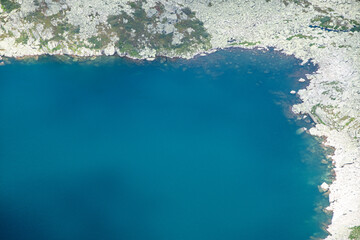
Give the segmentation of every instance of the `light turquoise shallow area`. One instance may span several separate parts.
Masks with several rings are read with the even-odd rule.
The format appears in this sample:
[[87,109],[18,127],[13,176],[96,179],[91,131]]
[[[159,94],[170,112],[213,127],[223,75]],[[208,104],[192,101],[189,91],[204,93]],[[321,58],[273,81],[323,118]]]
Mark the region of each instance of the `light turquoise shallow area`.
[[288,240],[304,240],[315,234],[322,236],[320,225],[326,217],[314,211],[320,201],[327,202],[316,189],[326,174],[326,166],[321,166],[320,161],[324,156],[317,142],[309,136],[295,134],[300,124],[286,117],[295,98],[289,91],[303,86],[296,79],[314,70],[314,66],[307,65],[301,66],[298,60],[273,52],[263,53],[259,51],[232,50],[223,51],[188,61],[181,60],[132,63],[123,59],[104,60],[99,64],[61,63],[52,58],[44,58],[35,64],[14,63],[0,68],[0,238],[6,240]]

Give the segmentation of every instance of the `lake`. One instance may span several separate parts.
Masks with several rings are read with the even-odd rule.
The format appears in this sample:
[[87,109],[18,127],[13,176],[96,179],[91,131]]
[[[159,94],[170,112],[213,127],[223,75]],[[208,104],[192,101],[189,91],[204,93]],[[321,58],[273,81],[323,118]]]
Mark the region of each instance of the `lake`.
[[43,57],[35,62],[10,60],[11,64],[0,67],[0,233],[3,240],[237,240],[301,240],[326,236],[320,225],[329,218],[318,210],[320,204],[327,204],[328,200],[320,194],[317,187],[328,175],[328,167],[319,162],[326,156],[317,140],[304,133],[300,134],[296,131],[303,126],[309,127],[314,123],[296,120],[289,107],[300,100],[289,91],[306,87],[297,80],[317,69],[311,64],[300,65],[301,60],[272,51],[230,49],[189,60],[174,60],[160,58],[152,62],[134,61],[112,57],[94,60],[65,62],[53,57]]

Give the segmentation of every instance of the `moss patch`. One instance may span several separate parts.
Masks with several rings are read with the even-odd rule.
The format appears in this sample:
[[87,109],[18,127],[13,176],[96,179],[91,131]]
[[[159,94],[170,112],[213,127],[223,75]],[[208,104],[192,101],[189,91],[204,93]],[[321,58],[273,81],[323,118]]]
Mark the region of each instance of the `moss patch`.
[[292,36],[287,38],[287,40],[292,40],[293,38],[308,39],[312,40],[316,38],[317,37],[310,36],[299,34],[295,35]]
[[16,9],[19,9],[20,8],[20,4],[19,4],[13,0],[0,0],[0,2],[1,6],[4,11],[9,13],[10,12]]
[[27,43],[29,39],[29,37],[27,33],[26,32],[22,32],[19,38],[18,38],[14,41],[18,44],[23,44],[23,45],[27,44]]
[[105,47],[110,43],[110,39],[108,35],[104,33],[99,34],[101,35],[90,37],[88,40],[88,42],[92,44],[91,48],[96,49],[101,49]]
[[41,2],[43,4],[37,3],[38,7],[37,10],[31,13],[27,16],[25,18],[26,21],[35,23],[39,24],[43,24],[44,28],[49,30],[53,33],[53,37],[50,39],[40,39],[40,48],[46,48],[49,41],[63,42],[70,40],[74,40],[76,35],[80,32],[80,26],[75,26],[69,23],[65,17],[66,11],[64,10],[54,15],[48,16],[44,13],[47,7],[46,3]]
[[306,8],[310,6],[312,4],[307,0],[280,0],[287,6],[291,3],[298,5],[299,5]]
[[[118,15],[109,16],[107,21],[111,28],[108,33],[114,32],[117,36],[119,40],[115,43],[121,52],[127,53],[133,56],[138,56],[138,53],[143,49],[148,48],[156,50],[157,55],[165,52],[174,50],[179,53],[190,51],[195,47],[206,49],[210,47],[210,36],[206,31],[202,22],[195,17],[195,13],[188,8],[184,8],[180,10],[187,16],[187,19],[182,19],[179,14],[176,15],[177,19],[174,23],[169,23],[167,18],[161,16],[165,11],[165,6],[161,3],[157,3],[154,8],[156,11],[156,15],[148,16],[142,6],[143,1],[130,2],[129,5],[133,10],[133,14],[131,15],[123,11]],[[155,30],[161,25],[174,28],[169,32]],[[172,44],[176,33],[177,37],[181,36],[180,41],[176,44]]]
[[316,109],[319,107],[321,107],[321,104],[316,104],[318,105],[313,106],[311,110],[311,114],[316,118],[317,122],[322,124],[326,125],[322,120],[316,113]]
[[360,240],[360,226],[355,227],[351,228],[352,229],[350,234],[349,237],[351,240]]

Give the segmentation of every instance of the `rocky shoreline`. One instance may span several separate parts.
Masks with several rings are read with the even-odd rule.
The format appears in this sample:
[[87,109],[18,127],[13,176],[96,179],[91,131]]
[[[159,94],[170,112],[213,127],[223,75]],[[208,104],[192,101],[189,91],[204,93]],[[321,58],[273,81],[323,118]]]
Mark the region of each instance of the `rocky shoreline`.
[[[303,102],[292,107],[296,114],[309,114],[317,125],[308,131],[313,135],[326,137],[326,145],[336,148],[332,157],[336,179],[333,183],[321,184],[323,190],[329,193],[330,206],[324,210],[333,212],[332,224],[327,229],[330,235],[325,240],[347,240],[352,227],[360,226],[360,34],[358,30],[360,19],[360,2],[356,0],[323,1],[319,0],[308,1],[256,0],[237,1],[233,0],[203,1],[179,0],[175,1],[145,1],[140,7],[121,0],[107,0],[107,5],[99,0],[86,1],[78,0],[46,1],[46,13],[34,16],[31,21],[22,21],[32,12],[37,10],[33,0],[18,0],[18,9],[0,12],[0,56],[11,57],[33,56],[46,54],[53,55],[71,55],[84,57],[116,54],[132,58],[153,60],[155,56],[191,58],[199,54],[204,54],[228,47],[263,48],[273,47],[278,50],[303,60],[303,64],[310,61],[319,66],[318,72],[306,77],[311,81],[307,88],[295,92]],[[151,28],[137,25],[132,26],[142,32],[139,36],[134,30],[118,32],[111,27],[138,21],[137,15],[154,22]],[[123,34],[132,39],[140,37],[144,42],[131,42],[132,45],[122,45],[119,39]],[[171,34],[169,41],[156,45],[151,43]],[[66,26],[52,15],[67,21]],[[102,41],[108,41],[106,45],[95,48]],[[105,38],[102,34],[107,31],[112,38]],[[46,29],[47,24],[52,27],[53,33]],[[113,8],[124,15],[115,15]],[[34,22],[41,19],[41,25]],[[154,33],[158,38],[151,38]],[[108,21],[108,26],[103,26]],[[56,35],[61,30],[65,30]]]

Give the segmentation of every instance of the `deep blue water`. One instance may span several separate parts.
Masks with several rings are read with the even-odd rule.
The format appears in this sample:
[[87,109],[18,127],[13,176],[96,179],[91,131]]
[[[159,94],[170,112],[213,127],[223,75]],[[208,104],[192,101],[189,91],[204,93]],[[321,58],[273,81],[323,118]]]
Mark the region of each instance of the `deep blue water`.
[[318,28],[322,30],[324,30],[330,32],[356,32],[360,31],[360,25],[353,25],[351,29],[349,30],[342,30],[332,29],[328,28],[315,25],[309,25],[310,28]]
[[324,30],[330,32],[348,32],[351,30],[340,30],[332,29],[328,28],[315,25],[309,25],[310,28],[318,28],[322,30]]
[[297,99],[288,93],[305,85],[295,80],[316,68],[308,64],[301,66],[298,60],[274,52],[264,53],[260,51],[230,50],[223,51],[189,61],[161,59],[151,63],[145,62],[136,63],[117,58],[102,59],[101,62],[65,63],[52,58],[44,58],[35,63],[16,62],[0,68],[0,239],[5,240],[233,240],[304,240],[315,234],[321,234],[320,224],[325,217],[314,210],[323,198],[317,189],[327,171],[319,162],[323,155],[317,142],[305,134],[297,135],[296,130],[302,125],[287,116],[289,105]]

